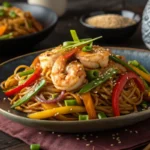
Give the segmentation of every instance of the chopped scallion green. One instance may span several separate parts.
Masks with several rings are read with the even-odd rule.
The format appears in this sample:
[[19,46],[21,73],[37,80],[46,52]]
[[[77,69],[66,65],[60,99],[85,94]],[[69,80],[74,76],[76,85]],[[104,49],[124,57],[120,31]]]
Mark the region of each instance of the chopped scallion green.
[[11,7],[12,6],[8,1],[7,3],[6,1],[2,3],[2,7],[3,6],[7,8]]
[[9,14],[10,17],[12,18],[16,18],[17,16],[17,15],[14,11],[10,11]]
[[71,99],[67,100],[64,100],[65,104],[65,106],[73,106],[77,105],[77,103],[75,99]]
[[79,120],[89,120],[89,116],[87,115],[79,115]]
[[31,144],[30,146],[30,150],[40,150],[40,144]]
[[73,41],[75,41],[79,42],[80,41],[77,34],[75,30],[70,30],[71,35],[73,39]]
[[100,119],[107,118],[106,114],[103,112],[99,112],[98,115],[99,120]]

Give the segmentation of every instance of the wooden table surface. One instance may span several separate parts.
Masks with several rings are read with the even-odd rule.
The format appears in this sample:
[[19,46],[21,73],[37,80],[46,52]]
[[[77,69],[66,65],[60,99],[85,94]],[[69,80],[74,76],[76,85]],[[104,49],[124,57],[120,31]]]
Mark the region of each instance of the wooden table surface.
[[[66,13],[63,17],[59,18],[59,21],[56,27],[52,33],[48,38],[39,44],[37,45],[32,49],[30,50],[37,50],[44,49],[50,47],[52,47],[61,43],[62,43],[62,41],[70,39],[69,30],[70,29],[76,29],[80,36],[81,37],[85,37],[86,35],[83,28],[80,24],[79,21],[79,17],[87,10],[79,8],[77,9],[71,9],[72,4]],[[29,150],[29,146],[17,139],[11,137],[2,132],[0,132],[0,150],[21,150],[21,149],[25,150]],[[141,31],[141,27],[140,25],[137,31],[132,38],[128,40],[123,42],[124,43],[114,44],[103,43],[100,45],[109,46],[130,47],[134,48],[138,48],[147,49],[144,44],[142,40]],[[11,58],[16,56],[10,55],[0,55],[0,62],[2,62]],[[142,7],[135,9],[140,13],[142,13],[143,9]],[[89,8],[88,11],[93,11],[91,10],[96,9],[96,7],[91,7],[93,8]]]

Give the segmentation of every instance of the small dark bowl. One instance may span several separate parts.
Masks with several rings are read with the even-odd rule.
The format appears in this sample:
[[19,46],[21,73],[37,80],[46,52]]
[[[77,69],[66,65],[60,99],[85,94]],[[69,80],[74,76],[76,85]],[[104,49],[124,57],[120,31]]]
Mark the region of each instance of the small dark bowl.
[[31,52],[31,47],[43,40],[51,33],[55,26],[57,22],[58,18],[55,12],[48,8],[36,5],[30,5],[26,3],[18,2],[11,2],[12,5],[22,9],[22,10],[31,12],[34,18],[42,24],[44,28],[42,31],[35,33],[27,35],[14,38],[6,40],[0,40],[0,54],[7,54],[22,53]]
[[[111,12],[107,11],[108,12],[100,11],[94,12],[83,15],[80,19],[80,23],[85,27],[85,31],[90,37],[94,37],[102,35],[104,41],[113,42],[117,42],[125,40],[132,36],[135,32],[138,26],[141,19],[139,15],[134,12],[126,10],[122,10],[120,11]],[[105,14],[118,14],[124,17],[126,17],[134,20],[137,22],[134,24],[126,27],[118,28],[100,28],[92,26],[86,23],[86,19],[93,16],[99,15],[103,15]]]

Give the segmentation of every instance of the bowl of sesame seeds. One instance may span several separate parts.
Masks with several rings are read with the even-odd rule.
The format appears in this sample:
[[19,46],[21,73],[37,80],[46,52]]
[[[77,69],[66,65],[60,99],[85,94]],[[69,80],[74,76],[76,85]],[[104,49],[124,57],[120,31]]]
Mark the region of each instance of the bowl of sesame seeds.
[[83,26],[85,31],[90,37],[94,37],[102,35],[104,41],[113,42],[117,42],[125,40],[131,37],[135,33],[141,19],[139,14],[137,14],[134,12],[126,10],[123,10],[119,11],[115,11],[111,12],[107,11],[108,12],[102,11],[98,11],[89,13],[82,16],[81,15],[80,22],[82,26]]

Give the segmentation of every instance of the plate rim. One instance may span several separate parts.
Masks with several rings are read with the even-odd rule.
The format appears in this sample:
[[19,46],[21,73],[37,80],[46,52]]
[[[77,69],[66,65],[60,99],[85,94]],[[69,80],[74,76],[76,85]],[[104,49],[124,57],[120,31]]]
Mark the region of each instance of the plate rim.
[[[150,114],[150,109],[149,109],[135,113],[133,113],[126,115],[116,117],[112,117],[101,119],[96,119],[85,121],[77,121],[79,120],[71,121],[65,121],[51,120],[53,121],[48,120],[44,120],[32,119],[22,116],[17,115],[9,112],[5,110],[0,108],[0,114],[6,117],[7,116],[13,116],[15,118],[19,118],[19,120],[25,120],[29,123],[34,121],[34,123],[38,123],[51,124],[55,125],[56,124],[60,125],[64,124],[62,125],[71,124],[69,125],[77,123],[79,124],[86,123],[88,124],[89,123],[103,122],[108,121],[108,122],[127,119],[137,117],[143,116],[144,115],[145,117],[145,114]],[[18,56],[10,59],[1,63],[0,62],[0,67],[15,60],[28,56],[33,55],[37,53],[40,53],[45,51],[50,50],[55,47],[51,47],[53,48],[49,48],[41,50],[40,50],[33,52]],[[145,49],[134,48],[124,47],[117,47],[103,46],[106,48],[111,49],[118,50],[122,51],[120,50],[137,51],[146,52],[150,53],[150,51]]]

